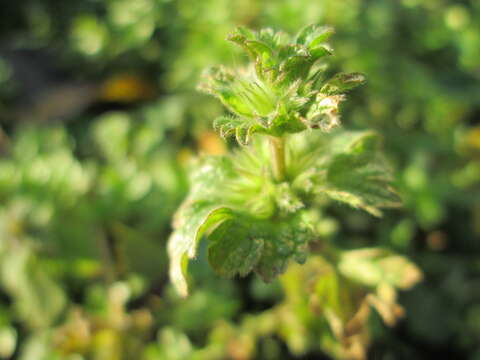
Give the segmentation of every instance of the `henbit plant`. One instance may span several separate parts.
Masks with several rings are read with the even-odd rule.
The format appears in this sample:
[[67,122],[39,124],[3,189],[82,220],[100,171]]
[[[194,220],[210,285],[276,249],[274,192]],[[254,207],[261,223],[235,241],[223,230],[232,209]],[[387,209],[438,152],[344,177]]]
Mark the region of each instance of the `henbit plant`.
[[[420,279],[420,271],[405,259],[381,249],[366,249],[362,252],[344,251],[317,235],[315,220],[326,199],[332,199],[366,211],[375,216],[382,216],[380,208],[398,206],[401,200],[391,186],[392,173],[380,150],[380,137],[373,131],[340,131],[339,104],[344,101],[346,92],[365,82],[365,77],[359,73],[341,73],[327,79],[325,61],[333,52],[326,42],[333,33],[332,28],[309,25],[293,38],[284,33],[266,29],[256,32],[239,27],[228,39],[241,46],[253,61],[250,67],[233,71],[220,66],[209,69],[200,89],[217,97],[232,114],[214,120],[214,127],[222,137],[234,136],[242,147],[228,155],[203,158],[199,167],[192,175],[190,192],[174,219],[174,231],[169,240],[170,272],[171,281],[182,296],[188,295],[187,274],[189,261],[197,255],[200,240],[205,237],[208,242],[207,257],[215,272],[227,277],[244,276],[253,271],[267,282],[284,272],[290,259],[302,264],[306,261],[310,242],[320,242],[315,259],[320,255],[336,275],[313,292],[329,293],[319,297],[326,301],[322,306],[331,310],[327,320],[335,333],[340,333],[339,323],[347,329],[347,321],[365,315],[364,306],[373,305],[390,324],[399,313],[394,294],[395,288],[408,288]],[[351,282],[376,289],[377,295],[367,295],[369,290],[351,291],[352,306],[344,310],[345,290],[338,291],[338,286]]]

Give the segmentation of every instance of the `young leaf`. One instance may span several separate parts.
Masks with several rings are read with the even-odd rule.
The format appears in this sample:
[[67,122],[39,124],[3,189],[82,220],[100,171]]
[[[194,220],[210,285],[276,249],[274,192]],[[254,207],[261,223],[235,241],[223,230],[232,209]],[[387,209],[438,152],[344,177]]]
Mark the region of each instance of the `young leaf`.
[[314,47],[328,40],[334,33],[334,28],[327,26],[320,26],[313,24],[305,27],[298,33],[295,40],[296,44],[304,45],[308,45],[310,47]]
[[323,43],[324,43],[329,40],[329,39],[335,32],[334,28],[327,26],[318,29],[315,35],[311,37],[311,41],[309,42],[308,47],[311,49],[316,47]]
[[341,73],[337,74],[332,78],[326,82],[326,84],[322,87],[320,91],[328,95],[342,94],[352,89],[365,83],[366,79],[364,75],[360,73],[354,72],[356,73]]
[[332,55],[332,51],[331,49],[327,47],[322,45],[317,45],[319,46],[312,47],[310,50],[310,54],[314,61],[315,61],[325,56]]

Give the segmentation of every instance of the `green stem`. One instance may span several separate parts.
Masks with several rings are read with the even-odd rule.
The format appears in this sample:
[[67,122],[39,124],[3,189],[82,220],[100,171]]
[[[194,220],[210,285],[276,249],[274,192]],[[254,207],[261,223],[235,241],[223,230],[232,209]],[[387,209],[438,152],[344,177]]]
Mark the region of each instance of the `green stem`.
[[285,152],[285,139],[282,137],[270,137],[270,144],[272,156],[272,170],[275,181],[280,182],[284,181],[286,175]]

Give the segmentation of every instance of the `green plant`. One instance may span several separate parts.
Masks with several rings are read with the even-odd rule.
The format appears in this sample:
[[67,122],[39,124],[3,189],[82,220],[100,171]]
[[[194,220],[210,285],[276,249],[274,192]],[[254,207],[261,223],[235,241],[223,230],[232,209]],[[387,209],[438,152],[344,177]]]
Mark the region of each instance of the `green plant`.
[[[396,288],[409,288],[420,279],[420,271],[404,258],[378,248],[344,251],[320,236],[316,226],[320,210],[329,198],[366,211],[375,216],[382,216],[380,208],[399,206],[400,199],[392,187],[392,173],[380,150],[380,137],[372,131],[339,131],[339,103],[346,99],[344,93],[365,82],[365,77],[359,73],[340,73],[327,78],[324,60],[333,53],[326,42],[334,32],[331,28],[312,25],[303,29],[293,39],[286,34],[268,29],[255,32],[240,27],[229,39],[243,48],[253,62],[249,68],[233,71],[220,67],[209,69],[200,88],[218,98],[232,114],[214,120],[214,127],[224,138],[233,135],[242,147],[228,155],[204,158],[192,176],[190,193],[175,216],[174,231],[169,240],[170,277],[177,290],[184,296],[188,294],[187,275],[189,261],[197,255],[200,240],[205,236],[208,242],[207,257],[214,270],[225,277],[244,276],[254,270],[267,283],[285,271],[291,259],[301,264],[307,261],[310,246],[316,249],[307,272],[289,272],[282,282],[287,297],[286,304],[277,311],[295,312],[300,304],[290,303],[292,285],[298,293],[305,292],[305,307],[321,307],[332,336],[321,341],[324,348],[337,356],[361,358],[365,352],[365,326],[370,307],[375,307],[387,324],[393,324],[403,311],[396,303]],[[306,284],[304,289],[297,284]]]

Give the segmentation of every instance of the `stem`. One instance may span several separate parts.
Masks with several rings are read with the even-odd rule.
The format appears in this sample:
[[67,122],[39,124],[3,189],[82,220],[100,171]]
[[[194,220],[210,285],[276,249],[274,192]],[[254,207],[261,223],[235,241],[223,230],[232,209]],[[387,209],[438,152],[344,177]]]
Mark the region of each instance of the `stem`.
[[270,137],[270,144],[272,156],[272,166],[273,176],[275,181],[279,182],[284,181],[286,173],[285,154],[285,141],[283,137]]

